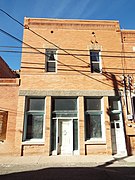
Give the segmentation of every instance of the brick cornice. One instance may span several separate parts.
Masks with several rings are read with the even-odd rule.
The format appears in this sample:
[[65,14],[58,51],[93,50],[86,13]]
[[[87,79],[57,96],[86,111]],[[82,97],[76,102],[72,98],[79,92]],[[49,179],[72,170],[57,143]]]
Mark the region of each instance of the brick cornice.
[[78,21],[74,20],[56,20],[40,19],[34,19],[30,18],[25,20],[25,24],[26,28],[29,27],[39,28],[56,29],[69,29],[86,30],[104,30],[119,30],[119,23],[116,21],[86,21],[82,20]]

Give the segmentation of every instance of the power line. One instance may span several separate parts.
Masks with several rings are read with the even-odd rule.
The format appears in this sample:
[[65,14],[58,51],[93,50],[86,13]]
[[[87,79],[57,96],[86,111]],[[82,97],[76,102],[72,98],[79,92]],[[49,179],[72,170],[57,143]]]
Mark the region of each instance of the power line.
[[[19,53],[26,54],[24,53],[29,54],[41,54],[41,52],[42,51],[36,52],[28,51],[24,51],[10,50],[0,50],[0,52],[7,53]],[[130,59],[135,58],[135,56],[130,56],[122,55],[124,56],[120,55],[99,55],[99,57],[106,58],[125,58]],[[71,55],[79,56],[90,57],[90,55],[88,54],[73,54]],[[61,56],[65,55],[63,56],[69,56],[69,54],[59,53],[55,53],[58,55],[63,55]],[[47,54],[42,52],[45,56]],[[37,47],[36,49],[38,50]],[[34,49],[35,51],[35,48]]]
[[[102,80],[97,79],[86,74],[82,72],[81,71],[74,68],[69,65],[63,63],[57,60],[58,62],[67,67],[73,70],[74,71],[79,73],[89,78],[97,81],[110,87],[113,87],[111,85],[101,81]],[[28,46],[29,47],[30,47],[35,50],[42,54],[46,55],[46,54],[31,46],[23,41],[21,41],[21,40],[17,38],[5,31],[1,29],[0,30],[1,32],[5,34],[18,41]]]
[[[1,46],[0,44],[0,48],[12,48],[21,49],[19,48],[25,49],[29,49],[30,47],[15,46]],[[80,52],[87,52],[91,50],[81,49],[74,49],[72,48],[68,49],[70,48],[66,49],[65,47],[65,50],[74,51],[80,51],[78,52],[82,51]],[[103,50],[100,52],[105,53],[123,53],[123,51],[112,51],[114,50],[103,51]],[[135,51],[124,51],[124,53],[135,54]],[[47,48],[39,47],[34,47],[37,49],[45,49]]]
[[[85,61],[79,58],[74,56],[75,55],[70,54],[69,52],[64,49],[60,47],[54,43],[45,38],[31,29],[28,27],[27,28],[27,29],[33,33],[34,34],[41,38],[50,44],[51,44],[57,48],[72,56],[75,58],[77,58],[79,60],[84,61],[82,62],[87,63]],[[20,22],[16,19],[14,18],[6,12],[4,10],[0,9],[0,11],[1,11],[13,20],[26,29],[26,25],[25,27],[21,22]]]
[[23,41],[19,39],[5,31],[1,29],[0,30],[0,31],[10,37],[23,44],[41,53],[42,54],[46,54],[40,51],[34,47],[30,45],[27,43],[26,43]]
[[[71,54],[66,50],[58,46],[52,42],[43,37],[37,33],[33,31],[33,30],[28,27],[27,26],[28,31],[29,30],[34,34],[43,39],[57,48],[63,51],[69,55],[73,56],[73,57],[86,63],[85,61],[79,58],[72,54]],[[26,43],[20,40],[12,35],[11,35],[5,31],[1,29],[0,30],[1,32],[9,36],[22,43],[41,53],[42,54],[46,54],[40,51],[34,47],[33,47]],[[95,80],[108,86],[109,86],[113,87],[111,85],[101,81],[92,77],[81,72],[80,71],[73,68],[68,65],[65,64],[60,62],[62,64],[65,66],[66,66],[72,69],[73,70],[78,72],[90,78]],[[15,21],[25,28],[26,28],[22,23],[21,23],[10,15],[1,9],[0,10],[8,16],[13,20]],[[90,64],[88,63],[87,63],[88,65]]]
[[14,18],[5,11],[1,9],[0,10],[0,11],[7,15],[9,17],[16,22],[22,26],[24,25],[16,19]]

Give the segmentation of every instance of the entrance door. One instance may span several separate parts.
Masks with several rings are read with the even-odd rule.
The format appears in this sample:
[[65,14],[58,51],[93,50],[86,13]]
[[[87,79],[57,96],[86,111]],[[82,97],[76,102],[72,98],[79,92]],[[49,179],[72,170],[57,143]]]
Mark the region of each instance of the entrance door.
[[111,122],[111,134],[112,144],[112,148],[113,154],[125,154],[126,152],[126,148],[124,134],[124,130],[122,124],[122,122],[117,120],[115,122],[115,120]]
[[65,119],[63,120],[59,119],[58,122],[58,144],[57,148],[58,147],[57,151],[59,151],[56,153],[63,155],[71,155],[73,152],[73,121],[71,120]]

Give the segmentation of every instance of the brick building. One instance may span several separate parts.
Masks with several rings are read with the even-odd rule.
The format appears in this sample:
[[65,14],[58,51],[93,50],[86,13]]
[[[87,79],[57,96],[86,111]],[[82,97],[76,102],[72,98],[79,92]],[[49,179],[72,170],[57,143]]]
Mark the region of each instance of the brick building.
[[15,153],[14,148],[15,150],[15,138],[16,120],[17,111],[18,97],[18,91],[19,83],[18,74],[11,70],[9,67],[1,57],[0,58],[0,155],[11,155]]
[[99,21],[77,20],[64,20],[33,18],[25,18],[24,24],[25,26],[23,40],[26,44],[23,45],[23,49],[21,65],[21,75],[20,73],[21,83],[19,89],[18,105],[16,127],[15,149],[17,154],[26,155],[38,154],[51,155],[78,155],[101,154],[119,154],[126,155],[131,153],[135,153],[134,148],[135,131],[133,117],[134,113],[135,95],[133,85],[134,81],[135,63],[134,59],[135,43],[135,31],[129,31],[121,30],[118,21]]

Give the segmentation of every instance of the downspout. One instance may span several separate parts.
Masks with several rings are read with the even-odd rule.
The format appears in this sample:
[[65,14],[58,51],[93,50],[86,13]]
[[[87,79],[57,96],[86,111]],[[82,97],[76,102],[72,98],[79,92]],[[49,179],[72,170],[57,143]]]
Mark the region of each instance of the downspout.
[[128,102],[127,97],[127,86],[125,72],[125,68],[124,70],[125,66],[124,68],[125,62],[125,54],[124,45],[122,33],[121,31],[121,35],[122,49],[122,63],[123,73],[123,77],[124,91],[124,96],[126,109],[127,117],[129,114]]

